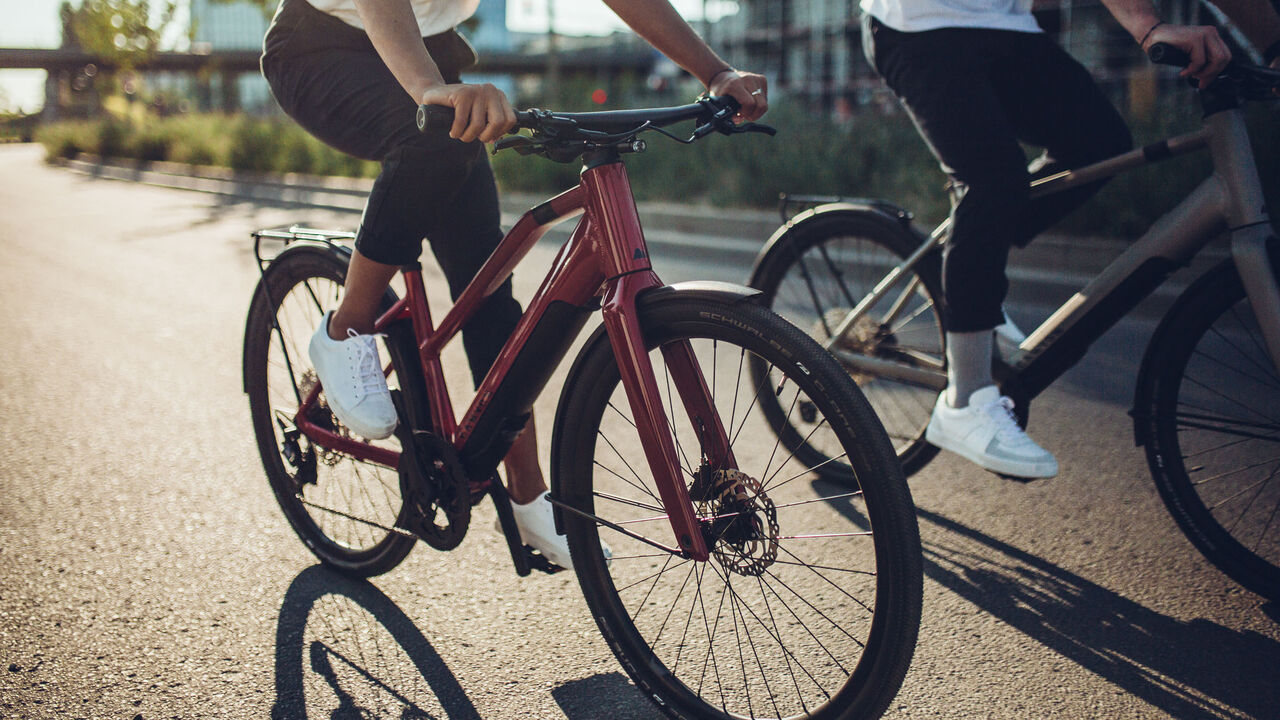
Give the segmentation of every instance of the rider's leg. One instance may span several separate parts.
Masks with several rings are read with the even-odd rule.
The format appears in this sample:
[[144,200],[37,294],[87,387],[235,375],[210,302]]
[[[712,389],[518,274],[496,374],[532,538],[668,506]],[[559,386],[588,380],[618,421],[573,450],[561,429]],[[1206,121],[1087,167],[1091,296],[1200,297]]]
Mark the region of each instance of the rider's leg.
[[328,331],[333,340],[342,340],[348,337],[347,331],[352,330],[361,334],[372,334],[374,323],[381,308],[381,302],[389,282],[398,270],[398,266],[376,262],[365,256],[357,249],[353,254],[348,270],[344,288],[344,295],[339,307],[330,321]]
[[523,505],[534,501],[548,489],[538,460],[537,450],[536,429],[532,417],[524,430],[516,439],[506,457],[504,463],[506,471],[508,491],[513,502]]
[[1015,131],[1003,113],[1005,102],[991,82],[992,67],[1017,62],[1011,32],[964,29],[901,33],[880,27],[874,36],[872,52],[878,69],[903,103],[945,171],[968,187],[954,210],[952,238],[944,253],[943,276],[949,346],[949,389],[938,398],[925,436],[929,442],[957,453],[992,471],[1027,477],[1047,477],[1058,472],[1055,459],[1027,437],[1014,420],[1008,398],[1001,397],[990,376],[991,332],[1004,321],[1002,304],[1008,287],[1005,271],[1008,250],[1016,241],[1020,218],[1029,199],[1026,162]]
[[[1025,34],[1016,38],[1019,44],[1018,53],[1026,62],[1017,66],[994,67],[993,83],[1003,98],[1018,100],[1006,103],[1008,119],[1022,141],[1046,149],[1028,168],[1033,177],[1043,177],[1062,170],[1081,167],[1130,150],[1133,144],[1132,137],[1123,118],[1103,93],[1087,70],[1047,36],[1039,34]],[[1020,225],[1017,245],[1023,245],[1091,197],[1105,184],[1104,180],[1031,200],[1027,205]]]
[[975,332],[947,332],[946,352],[948,373],[948,386],[945,393],[947,403],[954,408],[967,407],[971,394],[984,387],[995,384],[991,374],[991,364],[993,344],[993,334],[987,330]]

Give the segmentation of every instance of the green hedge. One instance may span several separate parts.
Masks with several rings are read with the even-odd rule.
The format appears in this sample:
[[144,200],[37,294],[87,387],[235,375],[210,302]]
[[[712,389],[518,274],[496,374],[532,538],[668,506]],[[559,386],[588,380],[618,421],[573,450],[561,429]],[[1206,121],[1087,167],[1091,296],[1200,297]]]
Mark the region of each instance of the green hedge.
[[[730,206],[768,207],[775,203],[780,192],[879,197],[893,200],[914,212],[923,224],[939,221],[948,212],[943,175],[906,116],[865,113],[841,125],[815,117],[798,106],[781,104],[769,113],[768,121],[780,129],[776,138],[762,135],[712,136],[689,147],[651,133],[645,136],[650,151],[627,161],[637,198]],[[40,128],[36,135],[50,158],[71,157],[82,152],[108,157],[174,161],[264,172],[295,172],[362,177],[376,176],[378,164],[352,158],[324,145],[288,120],[219,115],[191,115],[137,122],[114,120],[58,123]],[[1124,174],[1109,184],[1094,201],[1064,220],[1062,231],[1100,235],[1134,236],[1191,189],[1210,167],[1204,153]],[[507,152],[492,158],[499,184],[505,189],[550,194],[576,183],[577,164],[561,164]],[[1280,195],[1280,126],[1272,109],[1257,106],[1250,117],[1256,154],[1272,206]],[[1184,97],[1182,105],[1165,108],[1155,114],[1156,120],[1134,125],[1138,145],[1193,128],[1197,120]]]

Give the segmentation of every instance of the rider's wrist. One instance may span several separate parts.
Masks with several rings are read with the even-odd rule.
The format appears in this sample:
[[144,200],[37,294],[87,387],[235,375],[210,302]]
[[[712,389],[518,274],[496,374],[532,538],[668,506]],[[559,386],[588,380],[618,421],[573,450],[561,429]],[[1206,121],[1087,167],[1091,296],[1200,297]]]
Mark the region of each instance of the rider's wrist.
[[1154,31],[1161,26],[1167,24],[1164,20],[1156,20],[1147,30],[1138,42],[1139,46],[1145,51],[1147,47],[1147,43]]
[[735,71],[731,66],[725,65],[709,76],[703,84],[709,89],[719,77],[725,73],[731,72]]

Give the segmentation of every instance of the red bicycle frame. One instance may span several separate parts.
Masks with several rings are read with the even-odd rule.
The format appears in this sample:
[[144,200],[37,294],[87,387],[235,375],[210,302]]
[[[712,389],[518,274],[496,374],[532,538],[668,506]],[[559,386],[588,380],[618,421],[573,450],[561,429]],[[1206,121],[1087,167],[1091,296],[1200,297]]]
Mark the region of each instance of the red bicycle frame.
[[[468,447],[489,445],[493,439],[477,437],[487,412],[501,412],[490,406],[519,356],[554,302],[578,308],[592,307],[599,298],[605,326],[648,463],[682,554],[704,562],[709,556],[687,489],[636,311],[637,296],[662,284],[654,273],[624,165],[614,155],[597,164],[589,160],[579,185],[526,212],[508,233],[438,326],[434,329],[419,266],[402,268],[408,292],[375,323],[378,332],[403,319],[411,321],[429,396],[431,431],[452,444],[465,459]],[[557,255],[551,269],[458,423],[455,419],[439,359],[443,349],[551,226],[581,213],[583,217]],[[663,345],[663,355],[692,426],[698,430],[702,453],[711,468],[737,468],[726,433],[688,342]],[[399,463],[399,452],[346,437],[311,422],[307,417],[321,390],[317,385],[304,399],[294,420],[297,428],[316,444],[360,459],[394,468]]]

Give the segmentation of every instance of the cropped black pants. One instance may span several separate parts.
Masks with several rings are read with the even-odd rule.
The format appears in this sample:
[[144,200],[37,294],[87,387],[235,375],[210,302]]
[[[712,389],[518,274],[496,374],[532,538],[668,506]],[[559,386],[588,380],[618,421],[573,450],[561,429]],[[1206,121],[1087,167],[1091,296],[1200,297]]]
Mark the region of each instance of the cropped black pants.
[[[1032,200],[1027,189],[1032,177],[1092,163],[1131,149],[1132,139],[1123,119],[1101,92],[1087,71],[1043,33],[967,28],[948,28],[919,32],[899,32],[869,17],[864,23],[864,47],[869,61],[899,98],[946,173],[967,188],[952,215],[953,234],[944,254],[943,279],[947,328],[958,333],[992,329],[1002,321],[1002,303],[1008,288],[1005,270],[1010,246],[1025,244],[1096,192],[1102,182]],[[1045,149],[1045,154],[1029,166],[1019,141]]]
[[[372,45],[366,33],[310,6],[305,0],[284,0],[266,34],[261,68],[281,109],[318,139],[349,155],[381,162],[382,168],[368,199],[356,238],[356,248],[367,258],[383,264],[409,265],[420,257],[423,238],[428,240],[446,278],[455,301],[503,237],[495,181],[481,142],[465,143],[449,138],[447,129],[425,134],[416,130],[416,104],[403,90]],[[463,340],[474,382],[480,383],[522,314],[508,278],[463,329]],[[423,39],[426,46],[447,82],[458,82],[459,72],[477,61],[473,49],[460,35],[451,31]]]

